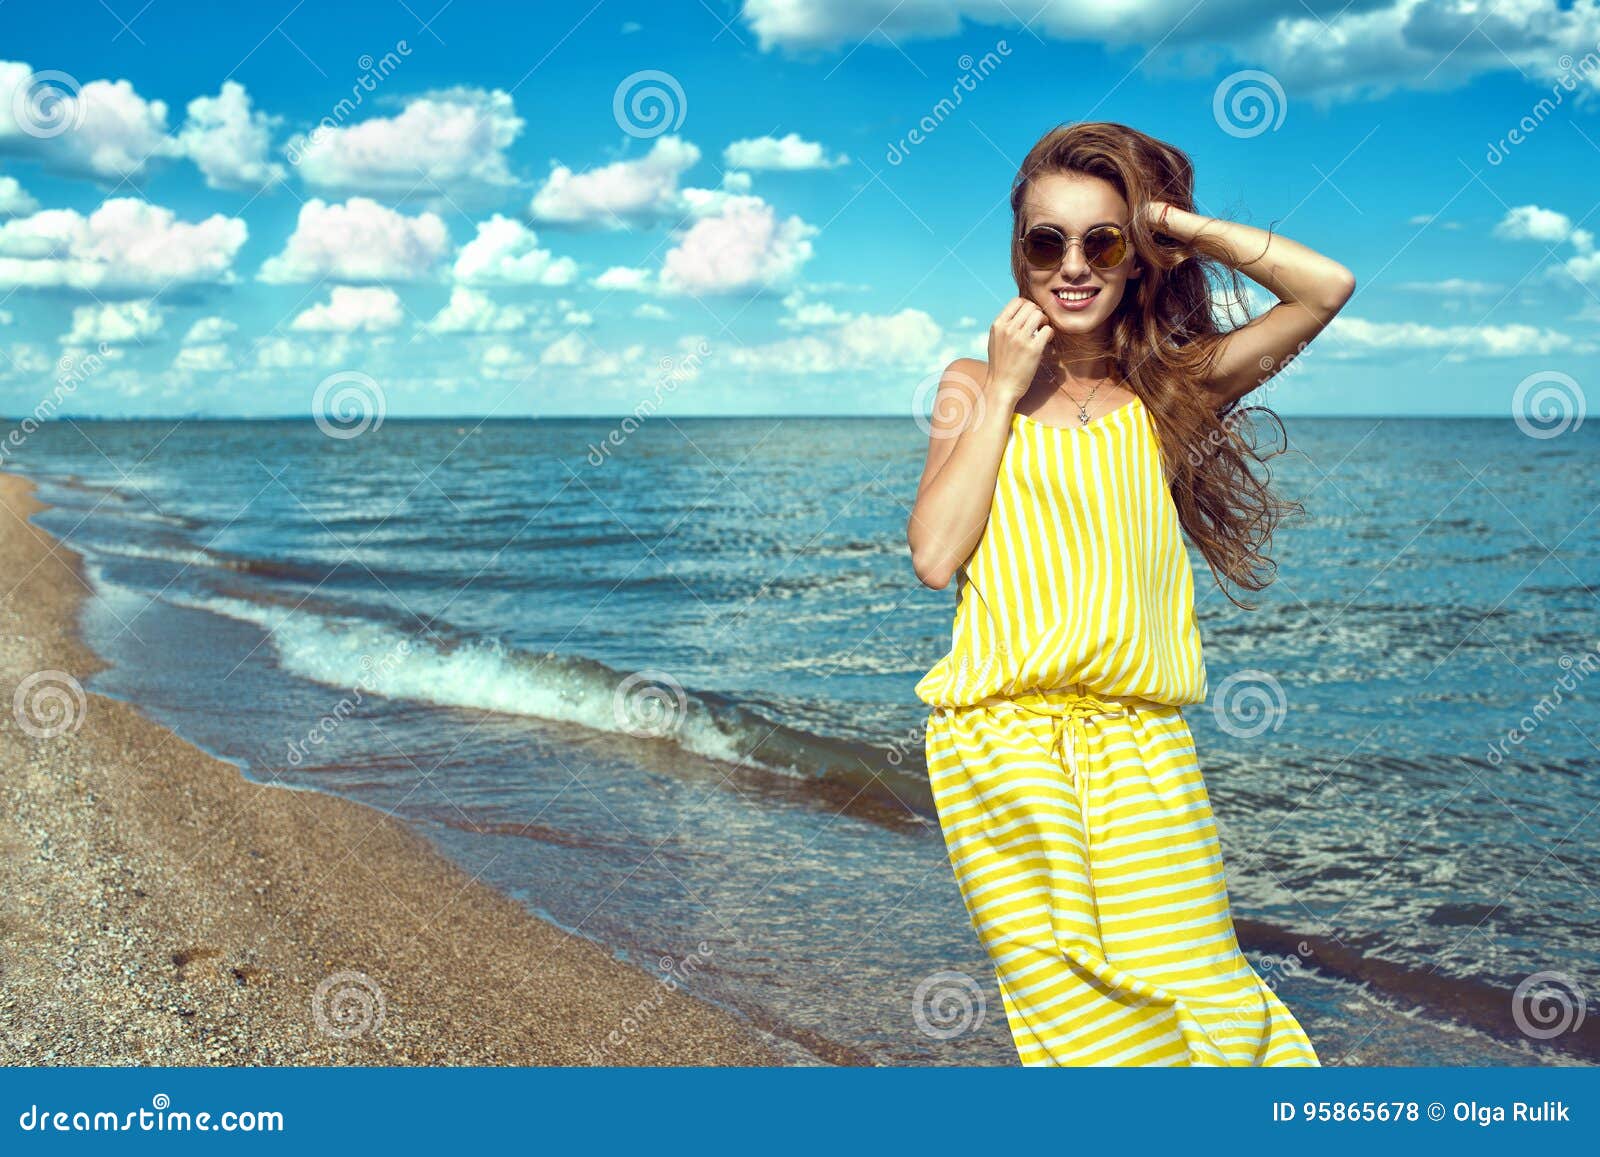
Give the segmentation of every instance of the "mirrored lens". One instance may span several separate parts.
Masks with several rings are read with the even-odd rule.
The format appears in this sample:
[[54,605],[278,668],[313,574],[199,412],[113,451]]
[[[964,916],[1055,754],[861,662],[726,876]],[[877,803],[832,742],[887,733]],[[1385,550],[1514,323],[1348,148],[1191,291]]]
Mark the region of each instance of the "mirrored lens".
[[1038,226],[1028,231],[1022,241],[1022,249],[1025,260],[1031,265],[1037,268],[1049,268],[1059,264],[1065,251],[1065,237],[1060,231],[1048,226]]
[[1120,230],[1113,226],[1100,226],[1090,230],[1084,239],[1085,260],[1091,265],[1100,269],[1114,268],[1123,261],[1127,252],[1126,239]]

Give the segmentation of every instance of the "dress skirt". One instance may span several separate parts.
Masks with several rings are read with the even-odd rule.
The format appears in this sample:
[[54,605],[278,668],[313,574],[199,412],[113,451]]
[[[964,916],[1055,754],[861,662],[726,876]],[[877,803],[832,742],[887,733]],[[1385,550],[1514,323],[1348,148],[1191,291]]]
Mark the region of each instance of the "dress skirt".
[[1218,835],[1189,727],[1178,707],[1137,698],[1095,694],[1080,685],[932,710],[925,746],[931,785],[951,865],[972,923],[993,965],[1014,1043],[1022,1065],[1257,1065],[1318,1066],[1316,1053],[1297,1020],[1243,956],[1235,935]]

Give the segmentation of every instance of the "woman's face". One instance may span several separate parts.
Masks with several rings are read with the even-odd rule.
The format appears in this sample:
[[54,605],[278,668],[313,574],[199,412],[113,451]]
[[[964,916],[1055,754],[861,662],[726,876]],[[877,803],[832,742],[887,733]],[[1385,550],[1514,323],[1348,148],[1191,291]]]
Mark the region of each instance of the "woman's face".
[[1058,266],[1042,270],[1023,263],[1028,280],[1027,294],[1045,313],[1054,329],[1063,333],[1089,333],[1103,325],[1116,308],[1130,279],[1138,276],[1138,262],[1130,241],[1123,262],[1108,271],[1091,267],[1085,259],[1082,236],[1097,224],[1107,223],[1128,229],[1130,218],[1129,207],[1113,185],[1103,179],[1078,173],[1052,173],[1033,179],[1023,201],[1019,235],[1038,224],[1054,225],[1070,238]]

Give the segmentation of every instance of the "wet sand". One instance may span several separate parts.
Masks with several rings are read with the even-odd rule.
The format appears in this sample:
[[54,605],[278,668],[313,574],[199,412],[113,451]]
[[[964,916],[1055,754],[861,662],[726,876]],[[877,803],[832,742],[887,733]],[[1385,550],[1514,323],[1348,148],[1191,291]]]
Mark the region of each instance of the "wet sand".
[[40,506],[25,479],[0,474],[0,835],[0,1064],[210,1064],[766,1065],[794,1063],[796,1051],[744,1022],[543,921],[443,858],[422,836],[373,808],[329,795],[252,782],[119,701],[76,690],[102,663],[76,637],[77,610],[87,591],[78,556],[26,520]]

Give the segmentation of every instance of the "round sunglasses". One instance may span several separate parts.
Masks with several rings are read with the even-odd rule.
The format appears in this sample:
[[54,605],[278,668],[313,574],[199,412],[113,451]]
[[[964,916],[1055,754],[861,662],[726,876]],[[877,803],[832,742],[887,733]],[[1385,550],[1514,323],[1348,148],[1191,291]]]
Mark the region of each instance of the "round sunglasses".
[[[1128,253],[1128,239],[1119,226],[1106,224],[1093,227],[1082,237],[1083,251],[1086,262],[1095,269],[1108,270],[1116,267],[1124,261]],[[1020,238],[1022,255],[1029,265],[1037,269],[1049,269],[1059,265],[1065,253],[1070,240],[1069,236],[1055,226],[1042,224],[1029,229]]]

